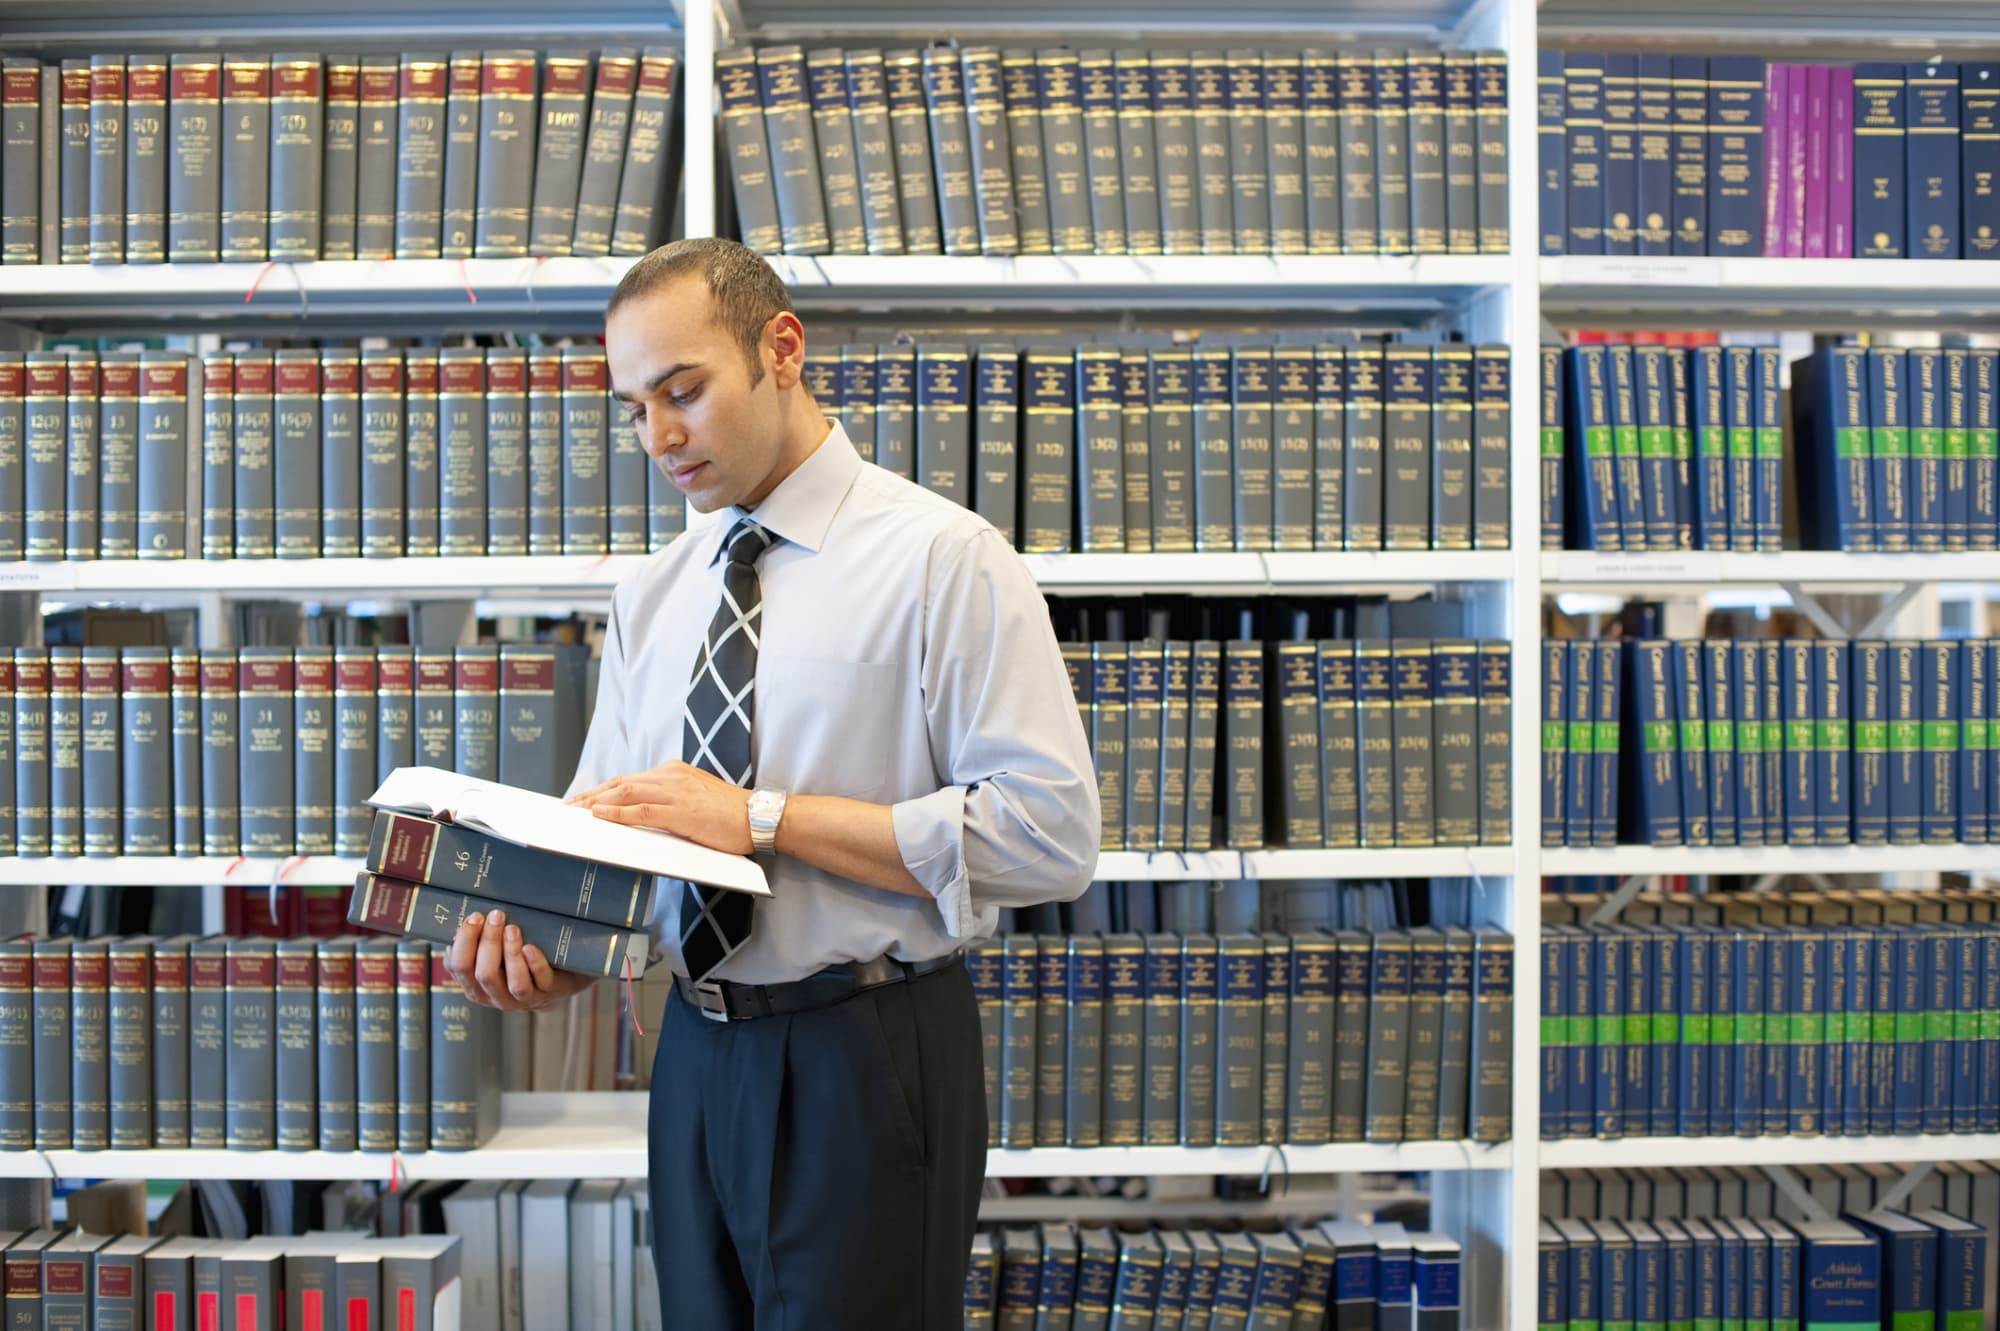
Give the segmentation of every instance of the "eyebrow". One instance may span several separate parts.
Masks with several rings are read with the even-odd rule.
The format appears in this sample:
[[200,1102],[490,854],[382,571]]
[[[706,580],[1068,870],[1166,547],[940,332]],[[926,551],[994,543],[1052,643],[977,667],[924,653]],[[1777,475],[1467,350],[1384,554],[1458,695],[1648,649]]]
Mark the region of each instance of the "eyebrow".
[[[700,362],[680,362],[672,365],[649,378],[642,387],[641,394],[649,394],[675,376],[687,370],[700,368]],[[617,400],[629,402],[634,400],[635,395],[614,388],[611,395]]]

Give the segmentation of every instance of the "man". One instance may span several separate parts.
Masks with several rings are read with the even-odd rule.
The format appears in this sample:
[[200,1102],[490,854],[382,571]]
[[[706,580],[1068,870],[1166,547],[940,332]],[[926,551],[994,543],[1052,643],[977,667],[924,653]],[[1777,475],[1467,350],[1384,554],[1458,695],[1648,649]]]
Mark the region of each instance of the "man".
[[[677,984],[664,1016],[650,1110],[650,1189],[664,1324],[672,1331],[956,1331],[986,1149],[982,1056],[976,1006],[958,949],[994,929],[999,908],[1075,898],[1094,869],[1100,816],[1090,757],[1043,600],[1026,567],[984,519],[861,460],[840,425],[825,418],[802,378],[806,334],[775,274],[754,252],[728,241],[691,239],[658,249],[630,269],[607,307],[606,340],[614,396],[629,409],[648,454],[701,514],[718,514],[654,557],[615,592],[595,712],[570,798],[607,820],[667,830],[721,850],[763,855],[773,895],[761,900],[663,881],[653,928]],[[550,1005],[587,982],[555,970],[498,913],[466,921],[450,951],[451,970],[472,998],[509,1011]]]

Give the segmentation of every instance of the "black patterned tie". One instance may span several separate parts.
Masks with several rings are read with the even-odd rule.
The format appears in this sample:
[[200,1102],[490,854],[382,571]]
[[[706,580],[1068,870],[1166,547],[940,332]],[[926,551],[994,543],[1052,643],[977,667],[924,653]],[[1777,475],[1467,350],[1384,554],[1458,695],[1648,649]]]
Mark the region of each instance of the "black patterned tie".
[[[740,787],[749,787],[752,779],[751,736],[754,717],[754,686],[761,627],[761,592],[756,563],[775,541],[772,535],[747,517],[734,525],[725,542],[722,601],[711,621],[694,669],[685,706],[683,759]],[[700,981],[719,967],[748,940],[752,927],[753,901],[750,895],[686,883],[681,901],[679,938],[690,977]]]

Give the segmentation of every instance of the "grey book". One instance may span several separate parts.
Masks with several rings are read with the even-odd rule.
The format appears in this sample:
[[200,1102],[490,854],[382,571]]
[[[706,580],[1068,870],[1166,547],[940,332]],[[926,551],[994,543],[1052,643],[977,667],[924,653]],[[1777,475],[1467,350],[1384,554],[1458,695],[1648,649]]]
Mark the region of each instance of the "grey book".
[[1147,451],[1152,549],[1161,552],[1186,552],[1195,548],[1194,475],[1194,387],[1192,354],[1185,348],[1160,349],[1147,353]]
[[1223,748],[1227,753],[1225,808],[1226,843],[1230,849],[1258,849],[1265,845],[1263,773],[1263,669],[1262,644],[1252,640],[1233,640],[1225,644],[1223,666]]
[[1114,83],[1126,246],[1129,253],[1141,255],[1163,253],[1160,170],[1155,141],[1153,71],[1150,55],[1145,50],[1121,49],[1113,52]]
[[404,554],[417,557],[438,555],[440,546],[439,443],[439,361],[437,352],[412,349],[404,355]]
[[[1099,1059],[1099,1038],[1087,1025],[1073,1033],[1065,1016],[1073,996],[1068,979],[1072,958],[1063,938],[1053,935],[1036,936],[1036,1039],[1034,1077],[1034,1139],[1036,1146],[1100,1145],[1100,1122],[1096,1068],[1071,1065]],[[1079,1083],[1074,1100],[1067,1085],[1073,1070]],[[1101,1027],[1101,1001],[1094,1016]],[[1070,1035],[1075,1034],[1080,1043],[1072,1047]]]
[[1036,1143],[1036,1070],[1038,1054],[1038,952],[1034,935],[1010,934],[1003,939],[1002,978],[1002,1034],[1000,1142],[1003,1147],[1033,1147]]
[[[286,349],[275,352],[272,443],[270,461],[276,556],[293,559],[317,558],[321,555],[322,476],[321,451],[322,439],[320,351],[312,349]],[[239,471],[239,495],[243,488]]]
[[325,99],[323,112],[320,258],[332,260],[353,260],[356,256],[360,122],[360,62],[357,56],[330,55],[325,58]]
[[396,939],[370,938],[356,944],[354,989],[357,1138],[361,1151],[388,1151],[398,1149],[397,1107],[398,1005],[396,986]]
[[650,477],[659,472],[649,459],[635,421],[630,414],[607,399],[607,447],[608,547],[612,554],[644,554],[649,547],[648,500]]
[[[529,385],[526,353],[520,349],[492,348],[486,352],[484,421],[486,526],[483,551],[489,555],[517,556],[528,553],[527,511],[529,491],[527,397]],[[643,484],[632,499],[635,504],[643,502]]]
[[1186,1320],[1189,1329],[1209,1325],[1216,1306],[1216,1294],[1220,1276],[1221,1252],[1216,1237],[1210,1231],[1196,1229],[1186,1231],[1193,1258],[1190,1278]]
[[664,237],[666,224],[673,211],[675,145],[672,140],[675,101],[679,83],[680,59],[677,51],[647,46],[641,53],[612,237],[612,253],[620,255],[643,255]]
[[476,347],[447,347],[439,353],[437,485],[439,496],[439,553],[448,557],[486,554],[487,525],[487,379],[484,349]]
[[1364,1101],[1364,1137],[1371,1142],[1402,1140],[1410,1046],[1412,939],[1408,932],[1390,931],[1374,935],[1370,960],[1367,1044]]
[[194,1149],[223,1150],[227,1141],[226,1122],[227,1087],[225,1065],[229,1047],[227,1010],[228,984],[228,939],[217,936],[195,940],[189,947],[188,1012],[188,1046],[189,1148]]
[[720,51],[715,58],[715,77],[724,139],[729,155],[738,230],[744,244],[762,253],[779,253],[783,247],[774,158],[769,150],[756,53],[743,46]]
[[1174,934],[1149,934],[1144,937],[1144,998],[1142,1076],[1142,1143],[1149,1145],[1176,1145],[1180,1140],[1180,1100],[1183,1075],[1180,1042],[1182,1018],[1182,939]]
[[562,549],[562,350],[558,348],[537,348],[528,353],[527,432],[528,495],[527,500],[527,552],[532,555],[560,554]]
[[41,259],[40,236],[43,207],[40,178],[42,154],[42,66],[36,58],[7,57],[0,65],[0,263],[38,263]]
[[1278,254],[1307,252],[1307,188],[1303,122],[1304,106],[1302,58],[1297,52],[1264,53],[1265,139],[1271,249]]
[[1336,57],[1336,72],[1339,136],[1341,252],[1348,253],[1374,253],[1379,249],[1377,152],[1376,143],[1377,110],[1373,60],[1365,53],[1343,52]]
[[1478,783],[1480,844],[1502,845],[1511,843],[1512,746],[1511,725],[1511,645],[1505,641],[1483,641],[1478,648]]
[[67,59],[60,62],[60,122],[58,182],[59,251],[61,263],[87,263],[90,258],[90,204],[92,161],[90,147],[91,111],[91,62],[87,59]]
[[[1011,544],[1019,543],[1018,518],[1020,499],[1020,413],[1021,359],[1017,347],[1005,344],[988,344],[978,347],[974,372],[974,470],[971,506]],[[844,416],[853,414],[844,407]]]
[[334,649],[333,730],[333,853],[351,856],[365,851],[373,819],[366,801],[378,782],[378,676],[375,649],[364,647],[343,647]]
[[72,1028],[72,939],[42,938],[32,942],[33,997],[32,1001],[33,1123],[35,1150],[71,1149],[76,1102],[72,1080],[75,1058]]
[[[1473,352],[1461,344],[1435,347],[1432,364],[1432,406],[1430,412],[1430,548],[1463,550],[1472,548],[1476,481],[1474,447]],[[1400,445],[1405,432],[1399,429],[1391,439]],[[1400,362],[1391,360],[1392,367],[1400,367]],[[1392,480],[1401,473],[1392,470]]]
[[1345,497],[1346,370],[1344,352],[1339,345],[1320,344],[1313,347],[1312,429],[1313,443],[1313,545],[1319,550],[1336,550],[1344,547],[1346,518]]
[[1382,253],[1411,253],[1408,72],[1404,52],[1378,48],[1371,57],[1375,110],[1374,162],[1376,171],[1377,243]]
[[1125,549],[1129,552],[1150,553],[1153,548],[1150,447],[1150,418],[1148,357],[1145,350],[1121,349],[1119,359]]
[[1093,244],[1091,253],[1120,254],[1128,252],[1119,133],[1116,72],[1112,52],[1107,49],[1086,49],[1077,53],[1076,66]]
[[33,944],[29,938],[0,939],[0,1150],[25,1151],[35,1148],[35,1045]]
[[363,260],[389,259],[395,256],[397,160],[401,74],[398,56],[362,56],[359,68],[359,107],[356,156],[355,259]]
[[1411,245],[1416,253],[1445,253],[1447,246],[1444,74],[1442,53],[1413,49],[1407,56],[1404,72],[1406,105],[1408,191]]
[[552,51],[543,56],[528,251],[539,256],[567,254],[575,226],[577,198],[582,174],[591,90],[592,58],[588,52]]
[[1254,49],[1231,48],[1226,54],[1226,66],[1233,228],[1236,253],[1268,253],[1272,250],[1270,178],[1266,128],[1267,110],[1263,55]]
[[859,254],[870,252],[858,169],[846,54],[841,48],[821,48],[805,53],[804,60],[827,224],[830,253]]
[[342,1308],[338,1298],[338,1256],[340,1252],[367,1240],[357,1231],[313,1231],[301,1237],[286,1237],[283,1278],[285,1317],[283,1325],[308,1331],[328,1331],[329,1318],[325,1310]]
[[185,559],[199,527],[190,520],[189,487],[200,479],[189,443],[199,411],[199,388],[194,406],[189,405],[193,359],[179,351],[145,351],[140,354],[138,369],[140,423],[136,448],[136,546],[140,559]]
[[1281,551],[1305,551],[1315,548],[1316,467],[1315,358],[1313,348],[1304,345],[1275,347],[1272,362],[1273,406],[1271,436],[1273,491],[1272,548]]
[[[396,1047],[396,1125],[398,1150],[408,1151],[430,1148],[430,999],[431,943],[417,939],[399,939],[396,950]],[[356,901],[362,897],[361,887],[357,883]]]
[[488,645],[456,648],[454,664],[454,694],[452,770],[484,780],[497,780],[499,751],[498,714],[499,669],[497,647]]
[[1354,643],[1349,640],[1328,640],[1316,643],[1319,725],[1320,786],[1323,808],[1324,845],[1330,848],[1351,848],[1359,845],[1360,779],[1362,768],[1358,745]]
[[230,55],[224,58],[222,74],[222,107],[220,224],[221,256],[224,261],[263,261],[268,255],[271,150],[270,111],[271,66],[266,56]]
[[238,650],[239,774],[242,854],[287,856],[294,853],[294,718],[292,648],[246,647]]
[[168,124],[168,65],[165,57],[155,54],[129,56],[125,68],[124,205],[124,261],[130,263],[157,263],[165,261],[166,239]]
[[1164,673],[1163,648],[1157,640],[1132,641],[1128,646],[1126,728],[1124,747],[1124,807],[1123,844],[1127,850],[1148,851],[1159,849],[1161,751],[1164,705]]
[[1123,807],[1127,643],[1098,641],[1090,645],[1090,687],[1089,734],[1098,782],[1101,824],[1100,849],[1115,850],[1123,847],[1124,822]]
[[606,465],[608,448],[608,386],[605,354],[602,347],[567,347],[563,354],[563,471],[562,488],[564,553],[603,554],[608,548],[608,498]]
[[1345,356],[1345,412],[1344,462],[1345,548],[1351,550],[1384,549],[1384,349],[1380,344],[1368,343],[1348,347]]
[[1268,931],[1260,936],[1263,953],[1262,1049],[1259,1082],[1260,1121],[1259,1140],[1268,1144],[1283,1144],[1287,1118],[1286,1093],[1289,1065],[1289,1025],[1291,946],[1288,936]]
[[79,557],[132,558],[137,554],[139,353],[133,352],[107,352],[100,358],[96,504],[98,521],[97,546]]
[[346,348],[328,348],[321,353],[320,432],[319,444],[320,536],[319,554],[331,558],[354,558],[362,554],[362,471],[361,369],[358,354]]
[[1276,748],[1273,776],[1279,785],[1272,801],[1272,812],[1281,820],[1283,844],[1297,849],[1325,845],[1321,783],[1324,752],[1320,730],[1320,709],[1317,644],[1309,640],[1276,643],[1271,649],[1269,662],[1275,702],[1271,718],[1274,723],[1269,739]]
[[1219,953],[1215,937],[1195,933],[1182,939],[1179,1047],[1183,1067],[1178,1114],[1182,1144],[1190,1146],[1214,1145],[1216,1125],[1216,1098]]
[[326,647],[300,647],[294,654],[293,733],[293,764],[292,853],[303,855],[329,855],[334,853],[335,753],[334,649]]
[[152,1306],[159,1307],[163,1303],[174,1312],[174,1320],[160,1319],[161,1331],[194,1331],[196,1314],[194,1272],[194,1257],[220,1241],[206,1238],[172,1237],[150,1248],[142,1259],[144,1288]]
[[[913,254],[952,252],[941,220],[943,183],[936,174],[942,158],[934,157],[924,54],[908,48],[885,51],[882,58],[885,97],[891,141],[895,156],[904,251]],[[972,218],[969,169],[966,168],[964,200],[953,200],[951,222],[970,221],[976,247],[976,221]],[[955,252],[971,252],[960,246]]]
[[1191,657],[1191,695],[1189,733],[1189,771],[1185,843],[1188,850],[1209,850],[1213,843],[1220,709],[1222,658],[1221,643],[1211,640],[1196,640]]
[[89,58],[90,93],[89,106],[89,220],[88,259],[94,263],[120,263],[124,262],[126,86],[125,58],[121,55],[95,55]]
[[1015,207],[1014,224],[1020,254],[1050,254],[1053,246],[1042,122],[1041,93],[1034,50],[1010,47],[999,53],[1000,95],[1006,123],[1005,143],[1008,151],[1010,184]]
[[1107,934],[1104,939],[1103,1120],[1102,1143],[1106,1146],[1134,1146],[1143,1142],[1144,1098],[1143,1086],[1145,1017],[1144,1004],[1144,946],[1139,936],[1132,934]]
[[1215,1048],[1216,1068],[1216,1146],[1256,1146],[1262,1139],[1264,952],[1262,940],[1256,933],[1226,934],[1219,939],[1218,1028]]
[[857,176],[868,254],[904,253],[903,219],[898,180],[898,158],[889,117],[884,62],[880,50],[860,49],[845,52],[846,82],[850,100]]
[[1443,122],[1445,250],[1451,253],[1478,253],[1478,175],[1480,164],[1474,111],[1475,55],[1471,52],[1446,52],[1443,56]]
[[1072,1331],[1108,1331],[1116,1291],[1118,1258],[1118,1239],[1109,1228],[1084,1228],[1079,1233],[1079,1252],[1075,1285],[1074,1317],[1070,1324]]
[[240,790],[238,663],[234,652],[207,652],[200,657],[201,782],[200,786],[202,851],[203,855],[235,857],[242,849]]
[[1341,206],[1342,176],[1337,57],[1330,49],[1308,47],[1301,54],[1301,89],[1303,162],[1305,193],[1305,246],[1308,253],[1329,254],[1341,252]]
[[232,550],[236,558],[271,558],[275,552],[275,498],[273,460],[275,441],[275,367],[271,353],[238,353],[233,356],[232,433]]
[[1336,1040],[1335,989],[1336,940],[1329,933],[1315,932],[1294,937],[1291,950],[1284,1129],[1278,1140],[1294,1144],[1318,1144],[1332,1140],[1333,1060]]
[[907,344],[881,344],[876,349],[876,384],[874,425],[875,447],[873,460],[879,466],[906,479],[916,480],[917,474],[916,400],[917,394],[915,350]]
[[1514,940],[1496,927],[1482,926],[1475,929],[1471,1058],[1470,1114],[1472,1139],[1483,1142],[1504,1141],[1511,1136],[1511,1106],[1514,1063],[1513,1006],[1514,972]]
[[973,462],[971,451],[971,361],[966,346],[924,344],[916,349],[917,408],[916,412],[917,480],[921,486],[962,506],[969,506],[972,496]]
[[1041,1028],[1042,1047],[1055,1062],[1060,1096],[1057,1143],[1074,1147],[1104,1146],[1104,939],[1090,935],[1041,939],[1045,946],[1063,948],[1067,963],[1059,970],[1066,987],[1060,1003],[1042,1005],[1042,1021],[1056,1018],[1056,1029]]
[[1121,552],[1125,551],[1122,396],[1119,352],[1112,346],[1084,346],[1076,351],[1076,436],[1079,549],[1084,552]]
[[404,552],[404,368],[400,350],[377,348],[361,351],[359,366],[359,552],[362,556],[384,558],[401,556]]
[[441,54],[406,54],[401,57],[398,92],[394,194],[393,247],[396,258],[421,259],[442,257],[444,178],[449,124],[450,61]]
[[99,363],[95,353],[69,352],[66,378],[65,449],[62,552],[67,559],[96,558],[99,523],[98,433],[100,412]]
[[839,418],[858,454],[864,461],[873,462],[876,456],[877,349],[872,344],[842,344],[839,353]]
[[[83,647],[80,668],[82,705],[80,735],[80,759],[82,796],[83,854],[94,857],[118,856],[122,847],[123,786],[121,781],[122,731],[119,648],[106,646]],[[162,652],[158,707],[141,707],[159,721],[165,705],[164,656]],[[164,831],[164,807],[157,831]],[[156,847],[152,853],[164,853]]]
[[1478,549],[1505,549],[1510,543],[1511,378],[1509,348],[1503,344],[1480,344],[1473,348],[1473,488],[1472,545]]
[[105,1150],[110,1146],[109,1026],[109,985],[108,944],[101,939],[76,940],[70,954],[70,1037],[73,1059],[69,1092],[72,1100],[70,1145],[77,1150]]
[[1354,657],[1359,800],[1360,846],[1392,846],[1397,844],[1396,738],[1392,728],[1394,692],[1390,641],[1382,639],[1362,639],[1355,642]]
[[202,655],[193,648],[174,648],[168,659],[168,710],[171,716],[168,737],[168,774],[174,795],[168,808],[172,817],[172,843],[175,855],[200,855],[202,851]]
[[470,258],[474,253],[481,118],[482,56],[478,50],[452,51],[447,62],[446,94],[440,214],[439,255],[444,258]]
[[1194,50],[1190,56],[1190,75],[1198,177],[1197,209],[1201,254],[1236,253],[1232,158],[1229,63],[1223,52],[1215,50]]
[[163,1149],[186,1149],[189,1144],[189,954],[190,936],[156,939],[150,948],[150,1031],[146,1034],[151,1060],[152,1084],[150,1089],[152,1138],[146,1145]]
[[112,683],[123,686],[117,690],[122,732],[116,775],[121,787],[123,854],[167,856],[175,852],[175,727],[172,665],[167,647],[134,647],[124,649],[122,662],[117,661],[117,649],[111,649]]
[[227,942],[227,987],[224,1003],[227,1044],[225,1067],[225,1133],[228,1150],[268,1150],[276,1148],[275,945],[270,939],[236,939]]
[[829,254],[833,251],[826,230],[826,193],[820,184],[820,149],[812,131],[812,95],[806,84],[806,54],[796,46],[768,46],[757,51],[758,97],[764,108],[764,137],[770,151],[770,176],[778,201],[778,237],[786,254]]
[[1444,992],[1438,1087],[1438,1111],[1435,1128],[1430,1134],[1440,1140],[1462,1140],[1467,1136],[1474,962],[1474,936],[1469,929],[1448,926],[1442,930],[1444,941]]
[[277,1149],[292,1151],[314,1150],[321,1145],[317,1117],[318,1104],[319,1020],[317,992],[317,943],[311,939],[286,939],[275,943],[273,1028],[275,1129]]
[[1161,219],[1162,252],[1169,254],[1200,253],[1200,166],[1197,154],[1190,58],[1187,52],[1157,51],[1151,54],[1153,127]]
[[369,1327],[378,1327],[383,1298],[380,1241],[366,1240],[341,1248],[335,1255],[335,1307],[346,1310],[350,1321]]
[[144,1264],[146,1254],[164,1242],[160,1237],[146,1235],[127,1235],[109,1240],[92,1255],[89,1281],[92,1328],[138,1328],[145,1325],[148,1292]]
[[1023,252],[1014,182],[1014,164],[1000,52],[990,47],[973,47],[963,51],[963,91],[968,131],[970,171],[976,203],[979,251],[987,254],[1010,255]]
[[[283,1252],[289,1240],[282,1236],[266,1236],[230,1243],[223,1248],[220,1265],[220,1290],[234,1311],[237,1327],[283,1325]],[[197,1258],[198,1276],[206,1260]]]
[[90,1276],[96,1252],[114,1241],[110,1235],[91,1235],[82,1229],[74,1229],[43,1250],[41,1265],[42,1296],[39,1321],[29,1324],[42,1327],[69,1328],[92,1324],[93,1286]]
[[81,661],[79,648],[57,648],[49,652],[48,757],[49,779],[49,854],[59,857],[82,854],[82,728]]
[[1478,714],[1478,647],[1466,640],[1440,640],[1432,643],[1431,656],[1433,697],[1432,712],[1433,777],[1436,836],[1440,845],[1472,845],[1478,842],[1479,813]]
[[1090,160],[1086,148],[1077,53],[1061,47],[1042,49],[1035,54],[1047,199],[1054,254],[1091,254],[1094,250]]
[[[479,257],[522,257],[527,255],[538,123],[537,110],[538,58],[532,50],[485,51],[481,84],[481,132],[475,218],[475,254]],[[718,59],[718,83],[723,71]]]
[[1236,548],[1234,452],[1234,392],[1231,351],[1225,346],[1197,344],[1193,352],[1192,420],[1194,541],[1196,550],[1228,550]]
[[1189,736],[1191,701],[1191,642],[1171,639],[1164,644],[1162,655],[1162,680],[1164,695],[1160,751],[1158,844],[1161,851],[1185,850],[1189,770]]
[[1429,642],[1419,639],[1394,639],[1391,644],[1391,729],[1394,745],[1393,766],[1396,846],[1429,846],[1436,843],[1436,795],[1432,653]]
[[[500,647],[498,698],[501,718],[498,735],[498,778],[503,784],[559,796],[569,774],[558,771],[555,752],[555,652],[548,646],[510,645]],[[635,924],[637,919],[628,916],[622,923]]]
[[415,760],[415,671],[413,651],[409,646],[383,646],[375,649],[377,729],[375,743],[376,785],[397,767],[412,765]]
[[[589,124],[584,144],[583,165],[577,191],[576,213],[569,250],[578,255],[608,255],[611,251],[612,232],[616,220],[619,186],[630,132],[632,105],[638,82],[638,50],[631,48],[615,48],[602,51],[597,58]],[[472,190],[465,192],[469,203]]]
[[[1429,548],[1432,538],[1433,421],[1434,407],[1432,349],[1424,346],[1390,345],[1383,354],[1383,548],[1409,550]],[[1354,403],[1354,385],[1350,379],[1350,412]],[[1469,493],[1465,494],[1465,518],[1469,519]]]
[[325,114],[322,60],[317,54],[281,54],[271,57],[270,75],[269,256],[272,260],[307,261],[319,258],[322,235],[321,199],[324,186],[322,144]]
[[1506,254],[1509,245],[1508,208],[1509,173],[1507,59],[1503,51],[1481,51],[1475,56],[1475,114],[1477,157],[1477,205],[1479,253]]
[[1410,977],[1404,1113],[1397,1139],[1415,1141],[1435,1138],[1438,1118],[1445,985],[1444,939],[1438,929],[1423,927],[1410,929]]
[[401,1239],[382,1243],[381,1269],[384,1302],[414,1310],[409,1322],[410,1331],[438,1331],[456,1324],[457,1299],[454,1295],[448,1302],[439,1296],[460,1282],[462,1244],[458,1236],[432,1235],[408,1235]]
[[414,757],[418,764],[451,770],[455,756],[455,713],[453,656],[450,649],[418,648],[415,653],[414,716]]
[[14,561],[23,558],[25,546],[24,448],[26,424],[26,378],[24,361],[20,353],[0,353],[0,560]]
[[498,1125],[500,1082],[490,1071],[498,1050],[500,1013],[473,1003],[447,969],[444,948],[432,948],[430,971],[430,1148],[438,1150],[473,1150],[486,1143]]
[[[966,965],[974,991],[980,1022],[988,1147],[1000,1145],[1000,1111],[1002,1042],[1001,1019],[1001,945],[997,939],[989,937],[972,942],[966,949]],[[0,950],[0,959],[6,956],[5,950]]]

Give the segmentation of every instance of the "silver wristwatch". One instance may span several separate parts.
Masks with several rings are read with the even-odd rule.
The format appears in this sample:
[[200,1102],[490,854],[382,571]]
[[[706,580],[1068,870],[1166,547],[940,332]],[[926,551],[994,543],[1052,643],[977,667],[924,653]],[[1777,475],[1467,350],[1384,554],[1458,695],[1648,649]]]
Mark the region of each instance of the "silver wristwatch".
[[762,788],[752,791],[748,801],[748,816],[754,853],[774,853],[776,834],[784,813],[787,795],[784,790]]

